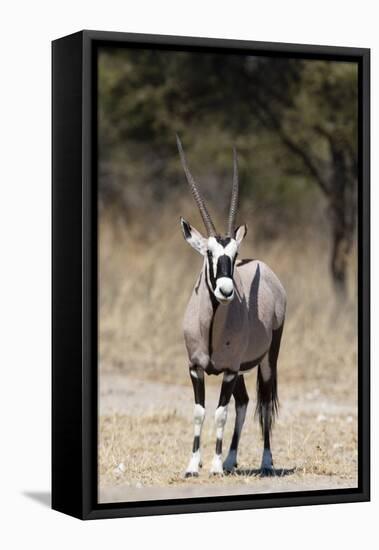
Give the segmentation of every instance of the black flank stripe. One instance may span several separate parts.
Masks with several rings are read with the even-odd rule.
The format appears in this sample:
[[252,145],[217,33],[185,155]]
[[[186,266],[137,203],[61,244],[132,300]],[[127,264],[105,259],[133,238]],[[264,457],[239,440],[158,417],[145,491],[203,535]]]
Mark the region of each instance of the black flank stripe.
[[257,358],[247,362],[241,363],[240,368],[240,370],[241,372],[250,370],[251,369],[260,364],[260,363],[267,353],[267,352]]
[[237,267],[241,267],[255,260],[253,259],[244,259],[240,260],[237,266]]

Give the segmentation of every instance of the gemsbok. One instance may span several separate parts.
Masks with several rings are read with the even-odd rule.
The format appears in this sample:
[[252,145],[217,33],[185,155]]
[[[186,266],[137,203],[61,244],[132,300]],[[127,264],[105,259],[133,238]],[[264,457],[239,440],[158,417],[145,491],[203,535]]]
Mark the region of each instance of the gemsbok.
[[[206,237],[181,217],[181,227],[185,240],[205,259],[188,304],[183,323],[184,337],[189,359],[189,370],[194,392],[194,437],[191,457],[185,473],[186,477],[197,476],[201,465],[201,435],[205,414],[205,392],[204,373],[223,376],[218,405],[215,412],[216,440],[215,452],[210,470],[211,474],[231,473],[236,470],[238,446],[249,399],[243,375],[257,366],[257,399],[256,412],[259,417],[264,443],[260,474],[265,475],[274,475],[272,455],[270,447],[270,432],[278,407],[277,378],[277,363],[286,309],[286,293],[279,279],[265,263],[254,259],[237,260],[238,253],[247,231],[247,225],[235,226],[239,191],[237,157],[235,148],[233,156],[233,179],[230,208],[226,234],[218,233],[196,184],[189,170],[179,136],[177,144],[182,165],[194,199],[198,207],[207,232]],[[233,394],[236,411],[235,425],[229,452],[223,463],[222,456],[222,445],[228,405]]]

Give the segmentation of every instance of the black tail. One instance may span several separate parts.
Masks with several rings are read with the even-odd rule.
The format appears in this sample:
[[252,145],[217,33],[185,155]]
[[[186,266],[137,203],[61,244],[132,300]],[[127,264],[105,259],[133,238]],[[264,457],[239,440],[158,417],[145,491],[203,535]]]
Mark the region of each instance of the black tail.
[[265,426],[270,431],[278,413],[279,403],[277,384],[277,360],[279,352],[282,333],[283,329],[283,325],[275,330],[273,332],[271,345],[268,354],[268,360],[271,371],[270,379],[266,382],[263,378],[260,365],[258,368],[256,389],[257,391],[257,402],[255,416],[259,418],[260,427],[264,436]]

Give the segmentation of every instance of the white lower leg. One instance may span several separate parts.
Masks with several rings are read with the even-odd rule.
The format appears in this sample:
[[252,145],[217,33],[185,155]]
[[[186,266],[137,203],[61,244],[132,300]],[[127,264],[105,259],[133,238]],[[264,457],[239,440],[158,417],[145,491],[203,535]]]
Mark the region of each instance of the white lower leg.
[[199,470],[199,467],[201,463],[201,459],[200,450],[196,450],[198,451],[193,452],[190,459],[186,470],[186,474],[190,475],[194,475],[198,474]]
[[216,451],[212,461],[211,470],[210,469],[211,474],[223,474],[222,449],[222,443],[225,425],[227,417],[227,406],[219,406],[216,410],[215,414],[216,436]]
[[200,442],[202,426],[204,421],[205,415],[205,408],[199,404],[195,404],[194,411],[194,431],[193,452],[186,470],[186,475],[198,475],[199,467],[201,465]]

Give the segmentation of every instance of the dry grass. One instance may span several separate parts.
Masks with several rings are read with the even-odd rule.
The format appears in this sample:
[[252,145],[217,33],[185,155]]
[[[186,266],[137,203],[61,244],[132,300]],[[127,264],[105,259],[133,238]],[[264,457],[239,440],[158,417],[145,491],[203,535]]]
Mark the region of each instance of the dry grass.
[[[191,208],[184,203],[180,212],[162,209],[144,234],[140,226],[125,228],[124,224],[103,217],[100,229],[100,386],[110,372],[126,376],[132,388],[134,378],[139,381],[139,391],[129,402],[126,394],[123,410],[100,417],[99,471],[101,485],[166,485],[217,483],[206,474],[213,453],[214,435],[210,410],[204,436],[204,456],[205,472],[198,480],[183,481],[182,476],[190,451],[192,432],[190,403],[192,396],[181,329],[183,312],[202,261],[183,241],[178,224],[178,214]],[[293,481],[312,474],[349,479],[355,486],[357,469],[357,435],[356,414],[357,392],[356,285],[355,256],[351,258],[349,278],[349,298],[343,303],[336,301],[328,270],[328,240],[313,225],[276,240],[255,243],[250,231],[241,256],[258,258],[270,265],[282,280],[288,295],[288,311],[279,362],[279,391],[282,405],[280,418],[274,430],[273,444],[275,465],[279,468],[296,468]],[[241,444],[240,466],[248,468],[258,468],[261,454],[261,441],[257,426],[250,417],[247,421]],[[165,384],[183,397],[183,408],[155,396],[152,383]],[[259,478],[230,476],[222,481],[226,484],[241,483],[260,484]],[[211,377],[206,380],[212,396],[216,396],[220,380]],[[135,414],[134,403],[153,403],[148,412]],[[255,375],[251,375],[247,380],[254,398]],[[228,441],[233,424],[230,417],[226,434]]]
[[[168,412],[158,413],[141,417],[122,415],[105,416],[100,419],[101,438],[100,453],[100,477],[102,485],[118,484],[136,486],[166,485],[188,483],[182,476],[188,458],[192,435],[192,427],[190,421],[177,411]],[[278,423],[274,432],[273,443],[275,466],[280,470],[294,470],[294,485],[299,477],[310,474],[334,476],[352,481],[353,486],[356,482],[356,417],[342,412],[327,415],[297,410],[296,414],[289,415]],[[223,482],[228,484],[245,483],[259,483],[259,477],[242,473],[259,468],[262,450],[262,445],[257,426],[252,420],[250,415],[245,427],[240,449],[239,464],[241,475],[226,476]],[[208,421],[203,433],[203,451],[204,469],[199,478],[190,482],[198,484],[219,483],[218,477],[209,477],[207,470],[210,464],[214,450],[214,433],[212,422]],[[232,413],[225,435],[226,442],[230,441],[232,429]]]

